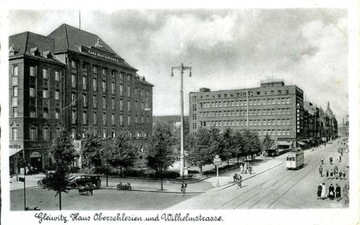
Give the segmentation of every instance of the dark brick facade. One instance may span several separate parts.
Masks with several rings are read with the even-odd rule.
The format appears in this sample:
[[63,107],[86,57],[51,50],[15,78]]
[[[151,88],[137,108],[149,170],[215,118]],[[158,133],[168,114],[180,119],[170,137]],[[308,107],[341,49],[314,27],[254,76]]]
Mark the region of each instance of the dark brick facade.
[[42,169],[49,165],[49,147],[59,128],[63,126],[71,133],[74,139],[81,140],[86,130],[92,128],[105,139],[113,137],[122,129],[128,130],[135,143],[141,145],[148,139],[152,129],[152,91],[153,85],[147,82],[144,77],[139,76],[136,69],[128,64],[97,36],[70,26],[63,24],[47,37],[28,32],[11,36],[9,41],[10,45],[9,71],[10,115],[10,156],[22,157],[28,160],[30,167]]

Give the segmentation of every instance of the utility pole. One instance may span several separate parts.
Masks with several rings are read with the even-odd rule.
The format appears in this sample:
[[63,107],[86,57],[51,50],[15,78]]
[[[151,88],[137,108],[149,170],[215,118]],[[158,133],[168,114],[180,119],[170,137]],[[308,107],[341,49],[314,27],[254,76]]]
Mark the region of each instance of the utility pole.
[[81,10],[79,10],[79,29],[81,29]]
[[192,67],[187,67],[182,64],[184,63],[181,63],[181,66],[177,67],[173,67],[171,68],[172,70],[171,76],[174,76],[173,71],[175,69],[176,69],[180,70],[181,78],[180,96],[181,112],[181,140],[180,159],[180,175],[183,179],[184,177],[184,168],[185,164],[184,157],[184,109],[183,90],[183,75],[185,70],[190,70],[189,77],[193,76],[192,75]]
[[249,128],[249,95],[250,91],[248,91],[246,92],[247,100],[247,128]]

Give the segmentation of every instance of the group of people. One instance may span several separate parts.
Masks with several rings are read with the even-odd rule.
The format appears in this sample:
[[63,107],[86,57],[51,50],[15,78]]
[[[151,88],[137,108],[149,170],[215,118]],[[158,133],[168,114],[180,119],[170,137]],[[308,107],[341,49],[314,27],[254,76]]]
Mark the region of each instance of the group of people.
[[[330,169],[326,169],[325,172],[325,176],[326,174],[327,179],[338,179],[343,180],[341,179],[346,179],[346,171],[344,170],[340,170],[337,165],[332,166],[333,162],[333,160],[331,156],[329,159],[330,165]],[[321,158],[321,163],[319,167],[319,173],[321,177],[323,177],[324,169],[323,163],[324,159],[323,155]]]
[[251,174],[252,172],[252,167],[250,163],[241,163],[240,166],[240,172],[243,174],[247,174],[247,173]]
[[[349,199],[348,195],[349,193],[349,189],[347,184],[346,183],[342,189],[338,183],[336,183],[335,188],[332,183],[327,187],[325,183],[320,183],[317,188],[317,195],[318,199],[320,199],[325,200],[323,199],[335,200],[339,201],[344,198],[344,203],[347,204],[349,203]],[[326,176],[327,180],[331,179],[332,181],[333,179],[340,180],[345,180],[346,178],[346,173],[345,169],[339,169],[338,165],[334,161],[333,157],[329,156],[329,165],[325,170],[324,161],[324,156],[322,156],[320,160],[321,164],[319,166],[319,173],[321,177]],[[344,151],[339,151],[338,150],[339,154],[337,161],[341,163],[341,159],[343,152]]]
[[337,199],[335,200],[340,201],[342,196],[342,192],[343,190],[343,196],[345,204],[348,204],[349,202],[348,193],[349,195],[349,190],[347,185],[346,183],[344,187],[342,191],[341,189],[341,188],[337,183],[335,187],[334,187],[332,183],[328,188],[328,192],[325,183],[320,183],[318,187],[317,192],[318,199],[322,199],[323,200],[327,198],[331,200]]

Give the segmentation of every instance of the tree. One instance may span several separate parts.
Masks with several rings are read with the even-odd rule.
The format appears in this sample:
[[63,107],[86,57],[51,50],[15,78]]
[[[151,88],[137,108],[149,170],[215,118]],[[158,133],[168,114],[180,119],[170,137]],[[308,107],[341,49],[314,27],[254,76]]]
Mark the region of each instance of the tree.
[[88,173],[97,172],[101,169],[103,165],[102,154],[102,141],[100,137],[95,134],[94,130],[90,129],[86,131],[85,136],[82,143],[82,152],[81,154],[83,158],[83,163],[88,170]]
[[260,154],[262,151],[262,144],[259,137],[257,132],[252,132],[252,143],[251,147],[252,145],[251,152],[251,157],[254,158],[254,156]]
[[55,172],[48,177],[49,181],[45,187],[56,192],[55,196],[59,195],[59,209],[61,210],[62,205],[61,202],[61,193],[63,192],[68,193],[68,177],[74,158],[75,152],[71,137],[66,130],[62,128],[59,133],[57,137],[53,139],[50,151],[52,158],[53,164],[55,168]]
[[106,149],[106,152],[104,156],[106,157],[106,161],[112,166],[116,168],[120,166],[120,174],[122,178],[123,176],[123,168],[127,168],[133,166],[135,161],[138,154],[139,148],[132,143],[131,142],[128,132],[124,130],[123,130],[119,132],[119,133],[112,141],[111,145]]
[[268,134],[267,133],[263,140],[263,147],[264,151],[271,149],[271,148],[273,144],[273,142]]
[[223,132],[222,133],[220,141],[219,150],[218,154],[223,161],[227,161],[229,166],[229,161],[232,157],[233,149],[235,146],[233,130],[230,128],[228,128]]
[[163,186],[162,177],[163,170],[167,168],[175,162],[176,154],[173,147],[176,139],[172,132],[171,128],[169,124],[162,123],[158,123],[154,125],[152,137],[151,135],[146,146],[146,150],[147,156],[146,156],[148,168],[149,167],[156,170],[156,172],[160,171],[161,185],[161,190],[163,190]]
[[259,138],[257,133],[249,130],[245,130],[243,133],[243,155],[247,157],[248,156],[253,156],[258,153],[261,152],[262,148],[262,146]]
[[[203,166],[208,164],[212,164],[215,154],[216,145],[214,149],[211,145],[216,143],[211,140],[211,134],[209,130],[202,128],[201,127],[195,135],[191,134],[188,135],[185,139],[185,148],[188,152],[188,159],[191,164],[196,166],[199,167],[201,175],[202,175],[202,168]],[[213,132],[214,137],[216,132],[214,129]]]
[[243,152],[244,144],[243,136],[240,131],[236,131],[234,135],[233,136],[233,143],[234,147],[232,149],[232,155],[237,158],[237,164],[239,164],[239,161],[240,157],[244,155],[244,150]]

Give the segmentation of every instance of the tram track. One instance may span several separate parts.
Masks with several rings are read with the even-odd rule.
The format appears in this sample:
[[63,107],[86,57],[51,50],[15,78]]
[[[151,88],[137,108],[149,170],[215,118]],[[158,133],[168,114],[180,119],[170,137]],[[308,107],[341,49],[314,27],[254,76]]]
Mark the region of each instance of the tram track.
[[[321,154],[325,157],[324,153],[329,153],[325,155],[328,156],[332,151],[326,149],[320,150],[320,149],[309,156],[312,157],[307,162],[306,166],[304,168],[307,170],[301,170],[293,171],[287,170],[283,172],[279,171],[278,174],[279,175],[283,174],[283,176],[277,176],[275,181],[273,176],[260,183],[256,185],[249,190],[243,192],[234,198],[230,200],[215,208],[215,209],[226,208],[231,208],[235,209],[248,204],[248,208],[253,208],[259,203],[267,198],[271,199],[271,204],[265,208],[269,208],[296,186],[300,182],[318,166],[318,163],[314,163],[320,159]],[[294,182],[290,187],[279,193],[277,192],[282,188],[290,182]],[[236,204],[236,201],[241,200],[239,199],[247,195],[247,198],[239,204]],[[276,197],[273,201],[271,198],[274,198],[275,195]]]

